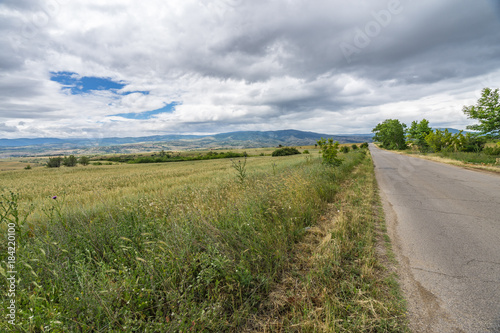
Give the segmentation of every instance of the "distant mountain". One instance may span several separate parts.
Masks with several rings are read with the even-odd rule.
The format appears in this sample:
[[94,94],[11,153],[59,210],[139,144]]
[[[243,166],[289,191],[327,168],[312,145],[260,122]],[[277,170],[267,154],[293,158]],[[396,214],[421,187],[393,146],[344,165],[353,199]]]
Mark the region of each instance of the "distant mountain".
[[203,149],[216,148],[251,148],[279,146],[294,146],[313,145],[321,138],[331,138],[342,143],[371,142],[372,134],[338,135],[325,134],[289,129],[291,130],[265,131],[243,131],[217,134],[213,135],[159,135],[155,136],[93,139],[63,139],[55,138],[15,139],[0,139],[0,157],[35,155],[85,154],[124,153],[134,153],[142,151],[165,150]]
[[[435,128],[438,129],[442,131],[448,130],[449,133],[456,134],[460,132],[461,131],[453,128]],[[469,131],[463,131],[463,133],[467,133]]]

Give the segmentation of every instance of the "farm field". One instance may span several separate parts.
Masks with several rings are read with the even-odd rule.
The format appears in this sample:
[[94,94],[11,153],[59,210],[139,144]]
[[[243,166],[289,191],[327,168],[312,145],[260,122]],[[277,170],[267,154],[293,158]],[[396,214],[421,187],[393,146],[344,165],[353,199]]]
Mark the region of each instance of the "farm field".
[[[30,332],[51,331],[98,331],[109,332],[144,331],[241,331],[256,316],[292,262],[296,245],[317,222],[341,189],[341,184],[352,176],[352,171],[361,164],[372,164],[364,150],[341,155],[344,161],[341,166],[334,168],[323,165],[316,150],[306,154],[282,157],[258,156],[245,159],[197,161],[169,163],[99,165],[7,171],[0,173],[2,234],[7,234],[7,222],[16,223],[16,269],[19,278],[16,297],[18,330]],[[1,274],[6,275],[7,247],[2,243],[0,247]],[[397,321],[397,314],[383,309],[389,317]],[[367,308],[368,317],[380,316]],[[0,315],[5,316],[6,307],[2,307]],[[381,316],[384,325],[391,321]]]

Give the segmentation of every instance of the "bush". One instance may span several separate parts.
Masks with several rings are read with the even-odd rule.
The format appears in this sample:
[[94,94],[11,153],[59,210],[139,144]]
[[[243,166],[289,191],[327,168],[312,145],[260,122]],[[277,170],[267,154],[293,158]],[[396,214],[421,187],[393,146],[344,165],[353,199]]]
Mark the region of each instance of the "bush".
[[31,170],[32,168],[29,163],[24,169],[27,170]]
[[327,164],[333,166],[340,166],[342,163],[342,159],[341,159],[337,157],[338,153],[339,142],[334,143],[332,137],[327,140],[323,138],[320,139],[322,140],[318,140],[317,143],[320,147],[320,152],[322,155],[324,165],[325,164]]
[[295,148],[293,147],[286,147],[284,148],[280,148],[274,151],[273,150],[272,156],[283,156],[299,154],[301,153]]
[[360,148],[368,148],[369,146],[370,145],[366,142],[365,142],[361,144]]
[[303,151],[303,154],[310,154],[308,150],[307,149]]
[[77,162],[77,158],[73,155],[68,156],[70,157],[64,157],[63,161],[62,162],[63,165],[68,167],[72,167],[76,166]]
[[81,156],[78,161],[81,165],[86,166],[89,164],[90,160],[89,158],[85,156]]
[[60,167],[63,160],[62,157],[55,157],[53,158],[49,158],[49,161],[47,163],[47,167],[52,168]]
[[351,148],[354,150],[357,150],[358,148],[359,147],[355,144],[352,144]]
[[493,156],[500,155],[500,146],[496,146],[498,147],[487,147],[483,149],[484,154],[491,156]]
[[344,153],[348,153],[349,151],[349,147],[347,146],[342,146],[340,149],[341,152]]

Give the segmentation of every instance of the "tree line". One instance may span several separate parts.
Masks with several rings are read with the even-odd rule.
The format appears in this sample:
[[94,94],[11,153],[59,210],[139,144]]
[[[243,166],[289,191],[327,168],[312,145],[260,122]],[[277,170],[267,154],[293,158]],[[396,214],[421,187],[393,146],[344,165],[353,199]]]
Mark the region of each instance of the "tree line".
[[457,133],[452,133],[447,130],[433,129],[429,126],[429,121],[425,119],[419,121],[413,121],[410,127],[396,119],[388,119],[383,122],[378,124],[372,131],[374,134],[373,140],[380,143],[383,148],[402,150],[411,147],[416,147],[422,152],[460,151],[463,152],[480,152],[484,150],[487,153],[494,155],[500,154],[500,148],[485,148],[485,144],[490,140],[496,139],[500,139],[500,112],[499,89],[484,88],[481,96],[475,105],[463,107],[463,112],[471,119],[479,120],[479,124],[470,125],[466,128],[477,132],[472,133],[460,131]]

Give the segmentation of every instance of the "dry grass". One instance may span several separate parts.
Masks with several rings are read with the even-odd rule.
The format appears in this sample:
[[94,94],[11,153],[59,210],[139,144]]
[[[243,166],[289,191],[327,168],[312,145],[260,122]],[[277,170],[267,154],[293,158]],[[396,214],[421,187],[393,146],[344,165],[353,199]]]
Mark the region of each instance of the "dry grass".
[[277,287],[271,294],[260,315],[255,318],[247,331],[266,332],[396,332],[406,331],[404,311],[398,287],[391,270],[387,270],[381,263],[391,264],[386,251],[375,250],[383,244],[384,227],[379,214],[378,198],[371,161],[367,161],[358,169],[350,180],[344,183],[335,200],[316,225],[308,230],[306,236],[295,248],[294,260]]

